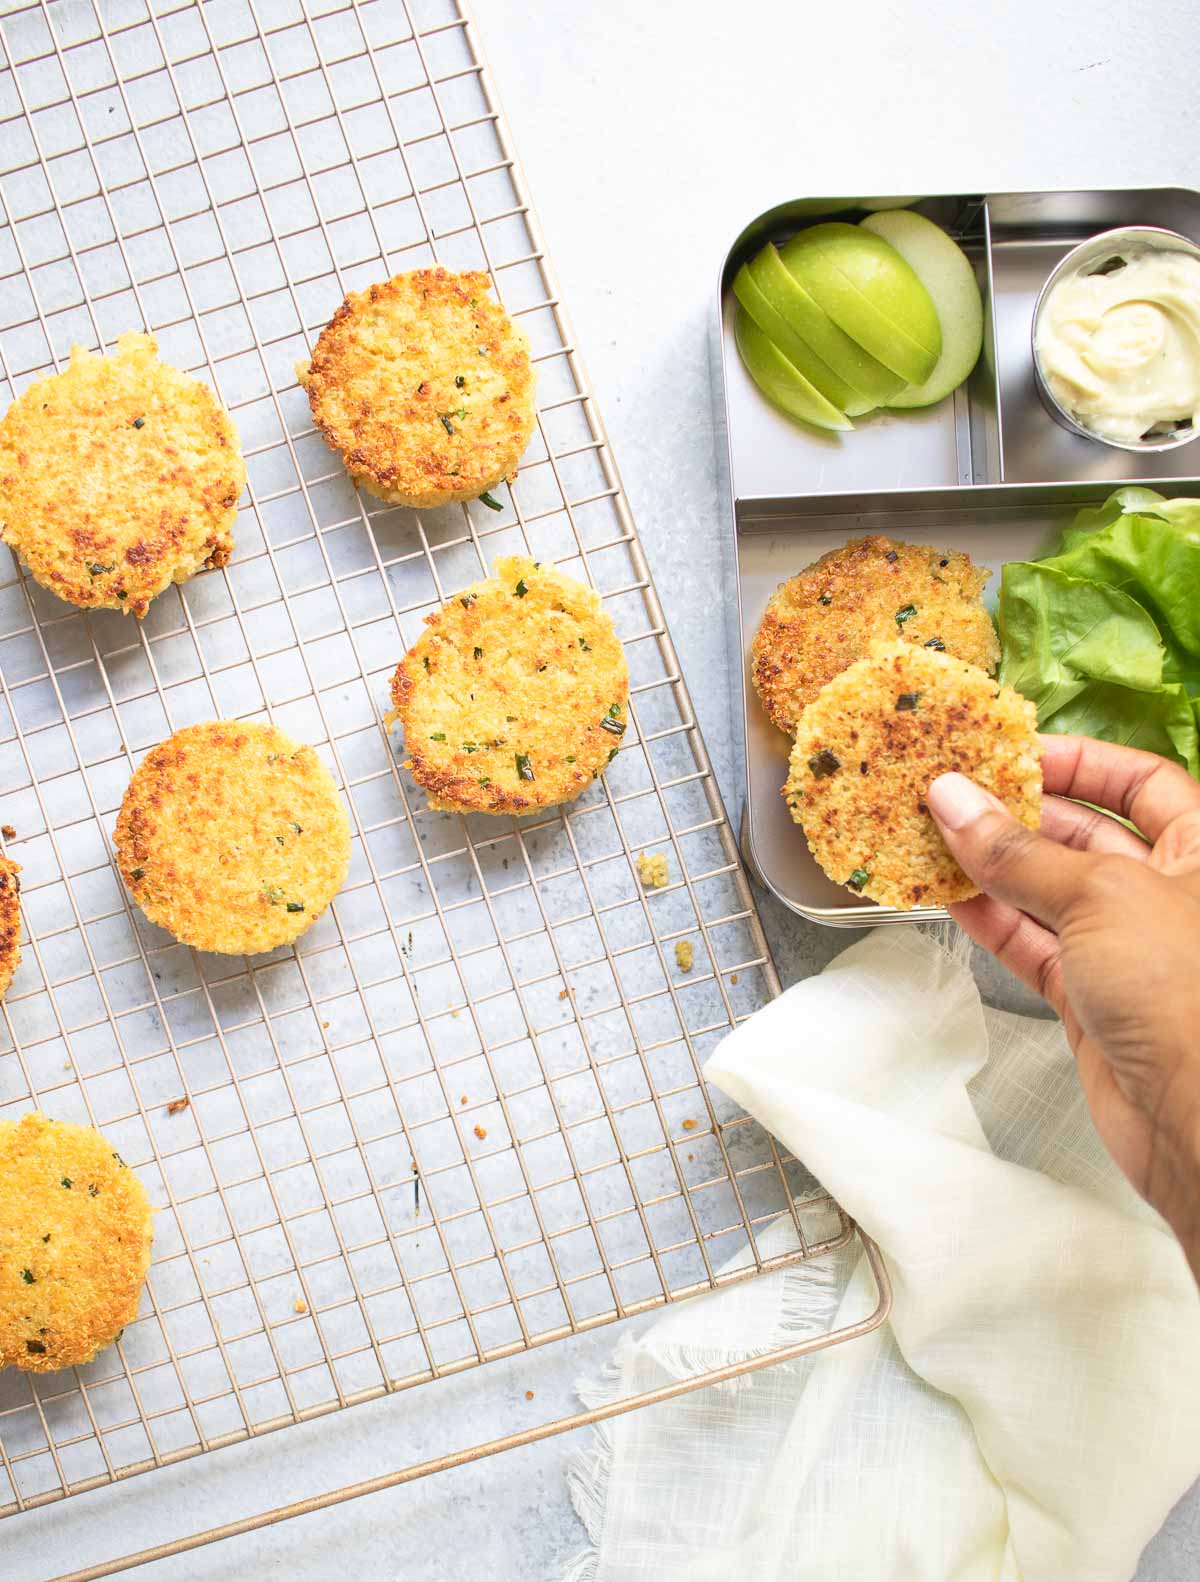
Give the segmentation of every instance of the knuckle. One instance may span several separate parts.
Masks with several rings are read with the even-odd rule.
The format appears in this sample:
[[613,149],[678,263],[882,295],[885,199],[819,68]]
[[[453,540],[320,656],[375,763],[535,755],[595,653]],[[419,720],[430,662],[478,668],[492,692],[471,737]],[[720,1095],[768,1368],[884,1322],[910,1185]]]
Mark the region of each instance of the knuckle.
[[1165,873],[1182,873],[1194,871],[1200,867],[1200,808],[1181,815],[1172,822],[1160,837],[1154,852],[1154,865]]
[[1140,794],[1148,789],[1152,781],[1173,799],[1179,797],[1191,804],[1193,808],[1200,807],[1200,788],[1190,772],[1180,764],[1154,756],[1144,773],[1135,778],[1127,801],[1130,807]]
[[1102,830],[1106,831],[1110,821],[1106,815],[1090,810],[1085,810],[1080,818],[1070,829],[1063,843],[1071,849],[1083,851],[1090,849],[1093,840]]

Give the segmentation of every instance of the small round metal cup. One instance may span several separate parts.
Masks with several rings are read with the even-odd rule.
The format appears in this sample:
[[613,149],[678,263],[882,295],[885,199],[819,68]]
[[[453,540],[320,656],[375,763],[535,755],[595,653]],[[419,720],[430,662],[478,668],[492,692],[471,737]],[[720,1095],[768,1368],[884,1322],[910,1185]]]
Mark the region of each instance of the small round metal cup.
[[1045,303],[1058,282],[1068,275],[1097,273],[1110,260],[1150,251],[1179,251],[1200,260],[1200,246],[1181,234],[1164,228],[1145,226],[1132,226],[1113,229],[1099,234],[1073,248],[1058,264],[1044,282],[1035,304],[1032,321],[1031,346],[1035,383],[1040,398],[1048,413],[1064,428],[1098,444],[1130,452],[1166,452],[1192,442],[1200,432],[1195,426],[1131,441],[1106,438],[1087,428],[1067,409],[1062,406],[1049,388],[1038,353],[1038,332]]

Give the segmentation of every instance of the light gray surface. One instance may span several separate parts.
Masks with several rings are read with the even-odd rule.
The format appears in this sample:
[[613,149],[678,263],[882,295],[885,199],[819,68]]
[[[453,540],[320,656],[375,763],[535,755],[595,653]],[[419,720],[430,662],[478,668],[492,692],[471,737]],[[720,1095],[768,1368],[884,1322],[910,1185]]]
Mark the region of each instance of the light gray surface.
[[[1071,0],[1059,8],[1018,0],[1001,11],[944,0],[873,0],[827,9],[769,0],[752,7],[594,0],[569,7],[547,0],[477,0],[481,31],[658,582],[722,784],[736,815],[741,744],[732,724],[729,632],[719,613],[730,564],[714,454],[711,293],[720,253],[745,218],[785,193],[1189,182],[1199,137],[1192,9],[1186,0],[1161,0],[1152,17],[1112,0]],[[3,1523],[0,1576],[28,1582],[569,1410],[574,1378],[597,1367],[616,1341],[616,1329],[520,1358]],[[487,1576],[494,1582],[555,1578],[582,1540],[561,1477],[570,1442],[560,1440],[144,1569],[146,1582],[203,1582],[232,1575],[306,1582],[351,1571],[371,1581]],[[1139,1582],[1184,1582],[1200,1562],[1200,1497],[1193,1491],[1143,1557]],[[763,909],[785,981],[813,971],[854,937],[808,927],[770,903]]]

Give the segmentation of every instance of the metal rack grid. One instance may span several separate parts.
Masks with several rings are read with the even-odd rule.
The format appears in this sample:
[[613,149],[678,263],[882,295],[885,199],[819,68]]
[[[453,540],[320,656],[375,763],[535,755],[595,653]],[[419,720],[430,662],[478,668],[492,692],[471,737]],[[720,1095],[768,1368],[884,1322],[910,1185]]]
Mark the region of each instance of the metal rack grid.
[[[166,359],[210,381],[238,424],[249,474],[230,565],[161,594],[144,621],[64,606],[0,556],[0,812],[23,870],[23,964],[0,1010],[0,1116],[31,1108],[100,1126],[144,1180],[157,1212],[154,1259],[139,1319],[93,1363],[70,1373],[0,1377],[0,1515],[9,1513],[567,1335],[845,1244],[853,1228],[772,1140],[699,1077],[706,1051],[779,988],[657,601],[465,15],[448,0],[51,2],[8,6],[0,24],[0,374],[5,400],[62,363],[74,342],[107,348],[124,328],[146,326]],[[382,722],[389,673],[431,609],[514,549],[552,560],[600,589],[630,658],[632,725],[610,770],[576,804],[516,821],[428,812]],[[538,431],[500,514],[476,504],[415,514],[359,496],[313,427],[293,370],[347,290],[430,262],[486,270],[532,343],[540,390]],[[171,730],[213,716],[272,719],[319,748],[352,814],[352,870],[332,908],[294,947],[251,959],[198,955],[146,922],[123,891],[108,840],[129,772]],[[646,894],[634,861],[643,848],[667,852],[672,882]],[[758,1235],[790,1213],[797,1247],[783,1259],[762,1254]],[[678,970],[673,944],[694,943],[693,971]]]

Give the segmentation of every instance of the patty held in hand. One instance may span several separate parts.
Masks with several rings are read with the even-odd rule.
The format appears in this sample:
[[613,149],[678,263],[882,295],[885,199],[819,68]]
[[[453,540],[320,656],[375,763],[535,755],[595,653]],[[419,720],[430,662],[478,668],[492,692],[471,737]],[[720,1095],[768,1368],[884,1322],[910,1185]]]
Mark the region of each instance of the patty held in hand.
[[995,795],[1024,826],[1037,828],[1041,804],[1040,750],[1033,705],[977,668],[943,653],[899,641],[881,646],[828,683],[800,719],[784,794],[794,819],[801,824],[812,853],[829,877],[867,898],[898,909],[944,905],[976,894],[978,887],[951,858],[924,800],[932,779],[948,770],[967,774]]
[[1045,999],[1063,1021],[1097,1131],[1128,1178],[1171,1225],[1200,1281],[1200,992],[1195,964],[1200,941],[1200,786],[1183,768],[1143,751],[1076,736],[1045,736],[1042,740],[1046,792],[1040,833],[1020,827],[986,791],[956,774],[932,782],[927,799],[950,848],[983,892],[952,911],[966,932]]
[[603,770],[619,748],[628,723],[628,672],[620,639],[596,592],[548,565],[521,556],[498,560],[493,577],[462,590],[428,618],[428,628],[403,658],[392,678],[393,717],[403,724],[409,768],[433,807],[462,812],[517,813],[574,799]]
[[115,840],[121,874],[146,917],[195,949],[230,954],[266,952],[292,941],[314,923],[341,886],[349,864],[349,829],[339,793],[316,751],[268,724],[214,721],[182,729],[148,753],[131,778],[118,817]]
[[297,369],[318,428],[342,457],[355,483],[388,502],[418,508],[429,508],[474,498],[514,477],[535,425],[535,381],[526,338],[492,296],[490,276],[482,272],[455,273],[439,268],[406,272],[347,297],[318,339],[308,366]]
[[84,608],[114,608],[143,617],[155,595],[203,568],[225,565],[233,549],[232,529],[246,474],[233,424],[206,384],[158,360],[154,338],[128,331],[106,357],[75,346],[64,372],[33,384],[11,405],[0,424],[0,535],[28,565],[36,581],[65,600]]
[[800,716],[822,686],[879,643],[900,638],[909,643],[949,653],[991,672],[1001,655],[992,619],[980,599],[989,572],[976,568],[966,554],[900,542],[878,535],[849,541],[781,585],[769,601],[752,649],[752,678],[761,703],[774,724],[791,735]]
[[0,1120],[0,1367],[11,1365],[27,1371],[48,1372],[88,1362],[136,1317],[141,1289],[150,1262],[152,1214],[145,1190],[109,1142],[95,1130],[30,1112],[17,1121]]

